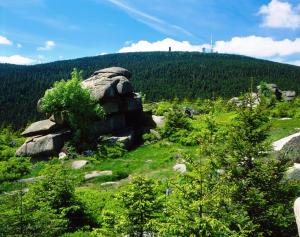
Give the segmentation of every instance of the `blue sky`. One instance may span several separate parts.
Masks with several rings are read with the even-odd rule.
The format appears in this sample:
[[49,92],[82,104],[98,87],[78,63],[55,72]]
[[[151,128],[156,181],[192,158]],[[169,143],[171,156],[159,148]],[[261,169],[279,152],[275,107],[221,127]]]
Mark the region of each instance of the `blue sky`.
[[0,62],[23,64],[33,64],[66,59],[120,52],[168,50],[169,45],[173,50],[184,51],[202,51],[203,47],[209,49],[212,35],[214,44],[214,50],[223,53],[232,53],[245,55],[298,65],[300,65],[300,0],[142,0],[0,0]]

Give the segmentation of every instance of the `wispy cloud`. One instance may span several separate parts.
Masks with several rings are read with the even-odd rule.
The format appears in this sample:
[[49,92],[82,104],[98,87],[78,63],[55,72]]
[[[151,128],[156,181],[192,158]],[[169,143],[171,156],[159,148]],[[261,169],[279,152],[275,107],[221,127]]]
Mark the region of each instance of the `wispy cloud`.
[[11,41],[5,37],[0,35],[0,45],[12,45],[13,44],[12,41]]
[[56,45],[54,41],[50,40],[48,41],[46,41],[44,45],[45,46],[39,47],[36,49],[39,51],[47,51],[53,49],[55,46]]
[[187,30],[177,25],[171,24],[157,17],[151,15],[138,9],[131,6],[127,3],[125,1],[119,0],[107,0],[111,3],[118,7],[124,11],[129,15],[135,19],[143,23],[156,30],[165,34],[174,36],[179,35],[183,35],[191,37],[193,34]]

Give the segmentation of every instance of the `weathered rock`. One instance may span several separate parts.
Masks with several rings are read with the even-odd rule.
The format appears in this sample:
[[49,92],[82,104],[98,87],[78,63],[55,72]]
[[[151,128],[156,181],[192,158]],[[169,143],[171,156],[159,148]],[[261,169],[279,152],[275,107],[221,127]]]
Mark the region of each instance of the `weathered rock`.
[[67,158],[67,154],[64,152],[60,152],[58,156],[60,160],[62,160],[66,158]]
[[125,128],[126,126],[125,116],[122,114],[116,114],[118,115],[113,115],[103,120],[94,122],[94,123],[90,125],[91,133],[92,136],[95,137],[99,137],[100,135],[112,133],[119,131]]
[[102,70],[95,71],[93,75],[106,74],[111,74],[115,76],[123,76],[127,78],[128,79],[132,78],[131,77],[131,73],[126,69],[119,67],[109,67],[111,68],[100,69]]
[[125,149],[130,149],[132,146],[134,142],[134,132],[132,131],[128,131],[121,134],[118,134],[118,135],[105,138],[102,140],[104,141],[112,144],[119,143],[123,144]]
[[48,120],[42,120],[31,124],[21,135],[24,136],[28,137],[36,135],[41,135],[46,134],[51,132],[56,131],[60,128],[60,126],[54,122],[47,119]]
[[57,156],[62,148],[64,144],[65,139],[67,138],[70,132],[66,130],[62,131],[61,131],[42,136],[37,136],[28,138],[24,144],[17,150],[16,155],[19,156],[43,157]]
[[116,113],[120,112],[120,107],[118,101],[114,101],[116,100],[113,101],[109,101],[102,104],[103,109],[105,113],[109,115],[109,114]]
[[156,127],[160,128],[164,126],[165,120],[164,116],[160,116],[152,115],[152,118],[156,125]]
[[134,97],[131,97],[127,98],[127,105],[126,107],[127,111],[142,111],[143,109],[142,104],[142,100],[140,94],[136,93],[135,92]]
[[289,180],[293,180],[300,181],[300,164],[296,164],[295,162],[294,166],[290,167],[287,171],[287,177]]
[[115,96],[117,94],[116,87],[119,81],[118,79],[110,78],[100,77],[96,75],[88,79],[81,82],[82,87],[90,90],[91,91],[91,95],[97,99],[99,101],[100,101],[105,98],[111,98]]
[[118,77],[113,78],[115,79],[119,79],[119,81],[117,85],[117,90],[119,94],[123,95],[133,93],[133,89],[132,85],[127,78],[126,78],[122,76],[118,76]]
[[296,92],[294,91],[282,91],[282,99],[285,101],[289,101],[293,100],[296,96]]
[[38,100],[37,105],[37,111],[40,113],[42,113],[42,107],[41,109],[42,102],[42,98]]
[[61,125],[65,124],[66,120],[66,119],[63,113],[61,112],[59,112],[54,114],[48,119],[51,121],[59,125]]
[[296,220],[298,230],[298,234],[300,237],[300,199],[299,197],[295,200],[294,205],[294,212]]
[[73,160],[71,167],[74,169],[79,169],[83,167],[88,164],[89,161],[87,160],[75,160],[74,162]]
[[89,173],[85,174],[84,178],[86,179],[84,180],[88,180],[96,177],[105,176],[110,176],[112,175],[112,171],[110,170],[106,171],[93,171]]
[[[279,141],[285,142],[285,143],[282,147],[283,152],[287,158],[288,158],[295,163],[299,163],[300,161],[299,159],[300,155],[300,134],[299,132],[294,134],[280,140]],[[278,142],[274,144],[278,144]]]

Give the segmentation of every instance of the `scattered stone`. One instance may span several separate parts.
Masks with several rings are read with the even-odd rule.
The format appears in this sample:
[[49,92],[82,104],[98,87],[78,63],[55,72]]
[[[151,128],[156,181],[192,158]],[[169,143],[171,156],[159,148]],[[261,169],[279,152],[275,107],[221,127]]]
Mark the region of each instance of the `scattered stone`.
[[16,182],[23,183],[31,183],[35,181],[43,178],[45,176],[39,176],[35,177],[28,178],[22,179],[20,179]]
[[152,163],[154,161],[152,160],[146,160],[145,163]]
[[101,183],[100,186],[108,186],[117,185],[120,183],[118,182],[111,182],[113,181],[109,182]]
[[31,136],[47,134],[51,132],[56,131],[60,126],[54,122],[47,119],[48,120],[43,120],[33,123],[22,133],[21,134],[22,136],[31,137]]
[[280,151],[284,146],[286,144],[294,138],[298,137],[299,135],[300,137],[300,132],[298,132],[296,133],[291,135],[283,138],[277,141],[273,142],[273,146],[275,151]]
[[289,180],[293,180],[300,181],[300,164],[296,164],[296,162],[293,167],[288,168],[287,173],[287,177]]
[[89,173],[85,174],[84,178],[86,179],[84,180],[88,180],[96,177],[105,176],[110,176],[112,175],[112,171],[110,170],[106,171],[93,171]]
[[287,120],[291,120],[293,118],[286,117],[284,118],[283,118],[278,119],[284,121]]
[[187,171],[186,165],[184,164],[175,164],[177,165],[173,166],[173,169],[175,172],[184,173]]
[[72,168],[75,169],[79,169],[83,167],[88,164],[89,161],[85,160],[75,160],[77,161],[73,161],[72,164]]
[[57,156],[61,150],[64,144],[64,142],[69,135],[71,131],[65,130],[59,132],[53,133],[46,135],[42,135],[28,138],[22,146],[17,150],[16,155],[19,156],[42,157],[46,157]]
[[295,200],[294,205],[294,212],[296,220],[298,230],[298,234],[300,237],[300,199],[299,197]]
[[82,154],[84,156],[88,156],[86,157],[91,156],[92,156],[96,153],[94,151],[90,150],[85,150],[87,151],[83,151]]
[[60,152],[58,156],[60,160],[62,160],[66,158],[67,158],[67,154],[64,152]]

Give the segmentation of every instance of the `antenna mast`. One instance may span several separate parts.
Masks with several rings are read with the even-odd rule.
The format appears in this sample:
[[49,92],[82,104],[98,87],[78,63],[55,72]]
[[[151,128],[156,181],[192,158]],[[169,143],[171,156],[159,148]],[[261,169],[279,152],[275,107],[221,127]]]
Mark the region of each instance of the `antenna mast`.
[[213,37],[211,33],[211,53],[213,53]]

